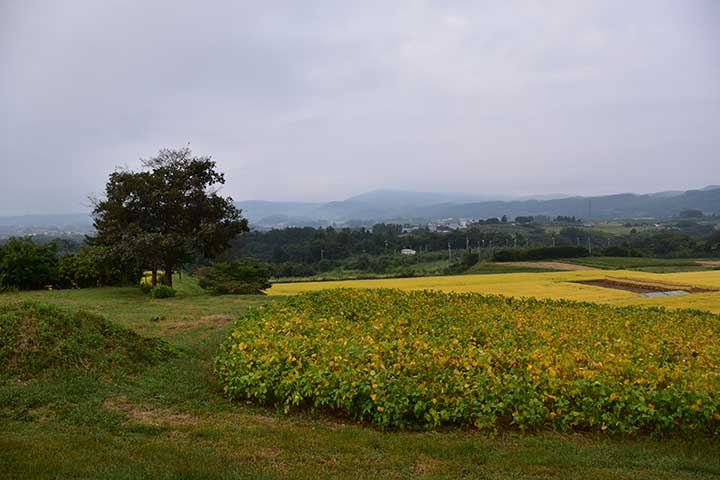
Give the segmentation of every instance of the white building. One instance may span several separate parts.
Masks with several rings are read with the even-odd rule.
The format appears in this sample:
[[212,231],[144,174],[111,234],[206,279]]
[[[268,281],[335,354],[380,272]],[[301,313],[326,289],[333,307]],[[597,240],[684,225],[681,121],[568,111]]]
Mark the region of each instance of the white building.
[[401,249],[400,253],[403,255],[416,255],[416,251],[412,249],[406,248],[402,249]]

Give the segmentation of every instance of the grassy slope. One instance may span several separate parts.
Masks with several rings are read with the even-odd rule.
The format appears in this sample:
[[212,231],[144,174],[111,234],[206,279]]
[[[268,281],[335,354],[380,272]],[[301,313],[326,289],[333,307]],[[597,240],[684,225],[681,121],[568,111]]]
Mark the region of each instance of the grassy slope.
[[531,435],[509,433],[493,438],[471,431],[455,430],[425,433],[383,433],[370,428],[324,416],[277,416],[272,410],[228,402],[222,397],[211,374],[212,359],[230,320],[249,308],[273,300],[269,297],[215,297],[202,294],[189,279],[183,279],[178,297],[159,301],[145,298],[135,289],[115,288],[74,291],[34,292],[0,295],[0,304],[26,299],[41,300],[70,309],[84,308],[100,313],[143,334],[162,337],[182,349],[182,355],[129,376],[68,375],[27,383],[0,385],[0,470],[5,478],[314,478],[509,478],[710,478],[720,474],[720,445],[709,440],[612,439],[586,435],[561,435],[550,432]]

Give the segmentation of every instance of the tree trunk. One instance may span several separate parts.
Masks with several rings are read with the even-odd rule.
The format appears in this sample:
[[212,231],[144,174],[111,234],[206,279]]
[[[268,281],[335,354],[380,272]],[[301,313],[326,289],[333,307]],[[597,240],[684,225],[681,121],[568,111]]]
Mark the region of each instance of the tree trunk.
[[172,272],[172,267],[165,267],[164,274],[164,279],[163,283],[168,286],[172,287],[172,276],[173,270]]
[[157,268],[155,267],[152,268],[152,273],[151,284],[154,289],[157,285]]

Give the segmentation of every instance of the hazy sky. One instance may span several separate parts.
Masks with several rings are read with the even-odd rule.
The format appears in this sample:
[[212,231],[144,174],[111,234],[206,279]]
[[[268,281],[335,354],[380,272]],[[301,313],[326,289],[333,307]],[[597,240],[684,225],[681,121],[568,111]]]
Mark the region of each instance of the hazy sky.
[[85,211],[89,194],[101,194],[109,173],[117,166],[139,167],[139,158],[151,156],[160,148],[190,144],[196,153],[212,155],[228,180],[223,191],[236,199],[332,200],[378,188],[499,194],[598,193],[695,188],[720,181],[720,0],[550,1],[233,1],[1,0],[0,5],[0,215]]

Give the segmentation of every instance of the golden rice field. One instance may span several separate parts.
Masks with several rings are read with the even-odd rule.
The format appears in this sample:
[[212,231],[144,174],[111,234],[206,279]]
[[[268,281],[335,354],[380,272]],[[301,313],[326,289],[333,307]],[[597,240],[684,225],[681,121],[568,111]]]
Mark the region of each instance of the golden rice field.
[[659,282],[709,288],[720,289],[720,270],[661,274],[624,270],[585,270],[536,273],[517,273],[378,279],[316,282],[276,283],[266,292],[270,295],[291,295],[304,292],[336,288],[394,288],[404,290],[434,290],[448,292],[476,292],[488,294],[501,294],[507,296],[564,299],[619,305],[654,305],[672,308],[690,308],[720,313],[720,291],[669,297],[646,298],[629,291],[573,283],[573,281],[603,279],[607,277],[628,279],[645,282]]

